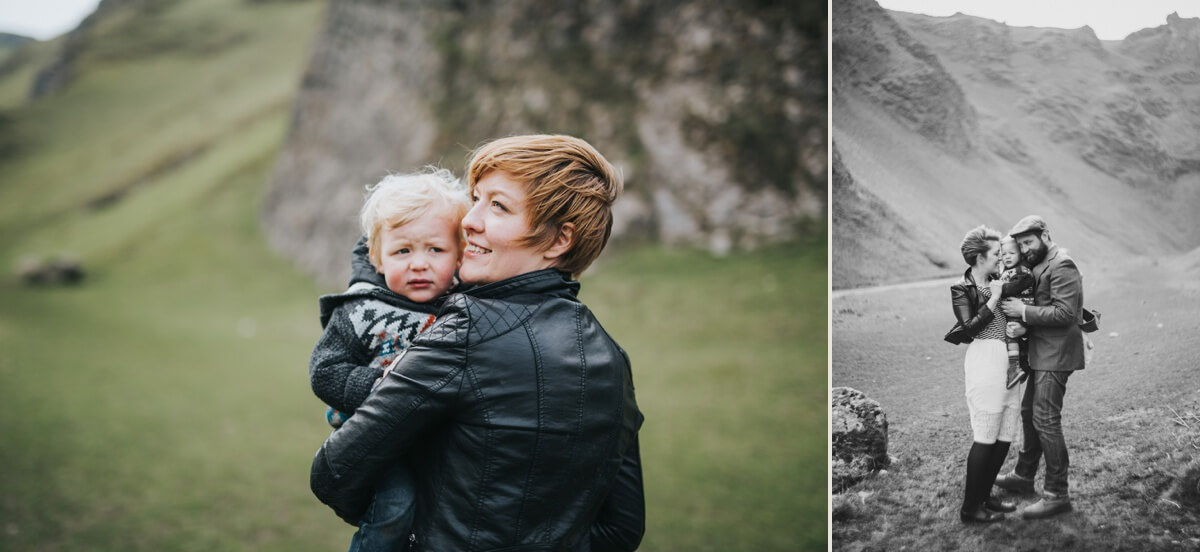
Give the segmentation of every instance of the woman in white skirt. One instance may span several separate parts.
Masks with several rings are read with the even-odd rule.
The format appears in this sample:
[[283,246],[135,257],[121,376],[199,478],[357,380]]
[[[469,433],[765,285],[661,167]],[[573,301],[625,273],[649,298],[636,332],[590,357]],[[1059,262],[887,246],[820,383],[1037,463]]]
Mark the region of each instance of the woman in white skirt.
[[991,489],[1020,426],[1020,400],[1018,388],[1006,389],[1008,359],[1005,338],[1006,318],[996,307],[1001,297],[1002,283],[996,279],[999,273],[1000,233],[980,225],[966,234],[961,245],[962,256],[969,266],[960,280],[951,286],[953,311],[963,332],[971,338],[964,361],[966,395],[974,441],[967,458],[966,488],[960,518],[965,523],[1002,521],[1005,512],[1015,511],[1015,504],[990,496]]

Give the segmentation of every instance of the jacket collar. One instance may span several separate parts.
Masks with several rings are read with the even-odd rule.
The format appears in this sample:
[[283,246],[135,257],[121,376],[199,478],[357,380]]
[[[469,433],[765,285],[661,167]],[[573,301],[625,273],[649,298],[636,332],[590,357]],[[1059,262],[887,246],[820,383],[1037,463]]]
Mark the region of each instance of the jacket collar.
[[362,281],[352,283],[346,291],[340,293],[321,295],[318,299],[320,324],[324,328],[332,316],[334,310],[339,306],[352,300],[369,299],[375,299],[392,306],[411,311],[432,314],[437,313],[445,299],[445,295],[436,298],[426,303],[417,303],[391,291],[385,287]]
[[517,295],[532,294],[543,294],[576,301],[580,285],[578,281],[571,280],[568,274],[555,268],[547,268],[512,277],[504,280],[478,286],[468,289],[464,293],[470,296],[487,299],[503,298]]

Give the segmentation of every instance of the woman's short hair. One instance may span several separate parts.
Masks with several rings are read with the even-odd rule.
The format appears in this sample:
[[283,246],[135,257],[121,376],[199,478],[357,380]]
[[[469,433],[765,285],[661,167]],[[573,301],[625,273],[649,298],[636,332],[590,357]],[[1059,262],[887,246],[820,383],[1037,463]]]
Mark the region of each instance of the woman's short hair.
[[[435,208],[446,210],[445,216],[452,216],[459,222],[471,208],[470,197],[465,186],[447,169],[428,166],[416,172],[397,175],[387,175],[376,184],[367,187],[368,193],[360,214],[361,229],[367,239],[370,262],[378,269],[381,265],[381,231],[410,223]],[[465,242],[460,228],[458,239],[459,246]],[[457,253],[461,254],[461,246]]]
[[984,225],[980,225],[967,233],[963,239],[960,247],[963,258],[969,266],[974,266],[979,255],[987,253],[991,246],[990,241],[998,241],[1002,238],[998,231],[987,227]]
[[575,226],[572,247],[558,259],[555,267],[577,277],[598,257],[610,237],[613,221],[611,207],[624,187],[621,175],[597,150],[584,140],[564,135],[526,135],[501,138],[485,143],[473,152],[467,170],[468,188],[473,192],[478,182],[493,171],[503,172],[526,187],[528,221],[532,233],[523,238],[523,245],[544,251],[553,244],[563,225],[569,223]]

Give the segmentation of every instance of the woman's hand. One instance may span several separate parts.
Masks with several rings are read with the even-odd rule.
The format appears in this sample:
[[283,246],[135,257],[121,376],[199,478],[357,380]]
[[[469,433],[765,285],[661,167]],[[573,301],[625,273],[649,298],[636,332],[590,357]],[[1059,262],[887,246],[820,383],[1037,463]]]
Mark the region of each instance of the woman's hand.
[[1003,291],[1003,287],[1004,283],[999,279],[992,279],[988,284],[992,297],[1000,297]]

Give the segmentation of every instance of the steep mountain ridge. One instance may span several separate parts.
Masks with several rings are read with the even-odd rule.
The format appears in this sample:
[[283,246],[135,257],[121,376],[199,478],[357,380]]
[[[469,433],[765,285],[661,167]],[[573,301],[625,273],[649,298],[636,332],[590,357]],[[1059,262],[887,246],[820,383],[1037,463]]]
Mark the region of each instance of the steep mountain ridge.
[[1180,64],[1194,68],[1200,64],[1200,19],[1194,18],[1188,19],[1180,18],[1176,12],[1167,16],[1167,25],[1143,30],[1131,34],[1120,44],[1119,49],[1124,54],[1141,59],[1155,65],[1163,65]]
[[[1050,220],[1053,238],[1096,264],[1127,254],[1171,255],[1192,249],[1200,242],[1200,231],[1190,217],[1200,206],[1200,193],[1196,189],[1199,112],[1193,99],[1200,90],[1188,79],[1187,44],[1196,49],[1200,39],[1189,32],[1200,20],[1169,18],[1166,26],[1135,33],[1124,41],[1099,41],[1089,27],[1068,30],[1009,26],[973,16],[936,17],[885,11],[869,0],[848,2],[834,11],[834,142],[855,181],[894,208],[911,225],[917,225],[937,236],[914,247],[957,266],[957,240],[970,228],[983,222],[1004,231],[1023,214],[1038,213]],[[894,100],[914,93],[880,93],[878,84],[844,78],[862,71],[838,63],[846,43],[838,30],[866,26],[904,31],[875,37],[873,42],[851,46],[870,55],[863,66],[888,65],[880,81],[902,86],[914,71],[908,64],[887,61],[898,53],[925,48],[962,93],[947,94],[945,103],[965,105],[971,114],[966,140],[980,145],[972,155],[956,155],[923,133],[910,130],[921,126],[895,115]],[[931,261],[900,276],[881,276],[880,269],[836,269],[840,261],[835,254],[835,288],[946,273],[940,263]],[[834,234],[849,232],[842,240],[865,241],[870,230],[845,228],[834,218]],[[920,104],[938,103],[942,97],[921,97]],[[877,118],[903,121],[901,130]],[[945,187],[960,188],[962,193],[945,193]]]

